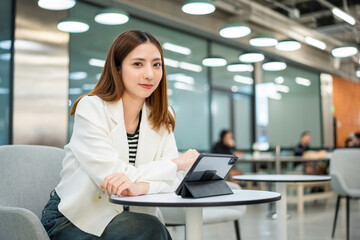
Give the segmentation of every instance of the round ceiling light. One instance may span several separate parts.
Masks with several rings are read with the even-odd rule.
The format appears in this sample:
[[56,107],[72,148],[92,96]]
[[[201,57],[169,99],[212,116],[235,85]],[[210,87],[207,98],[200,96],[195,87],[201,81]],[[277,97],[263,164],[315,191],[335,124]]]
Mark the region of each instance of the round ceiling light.
[[340,46],[333,48],[331,52],[334,57],[343,58],[349,57],[354,55],[357,54],[358,50],[354,45],[348,44],[349,45]]
[[38,6],[44,9],[51,10],[64,10],[69,9],[75,6],[76,3],[75,0],[39,0],[38,2]]
[[252,63],[263,61],[265,58],[263,54],[259,53],[251,52],[253,53],[245,53],[239,56],[239,59],[241,62]]
[[215,11],[216,7],[215,6],[211,1],[203,0],[189,0],[191,1],[186,1],[182,7],[182,11],[188,14],[195,15],[204,15],[209,14]]
[[267,34],[259,34],[257,35],[256,35],[249,40],[250,45],[257,47],[268,47],[275,46],[278,42],[278,41],[274,36]]
[[118,25],[123,24],[129,21],[129,17],[127,13],[124,11],[117,9],[106,9],[101,11],[95,16],[94,20],[98,23],[106,25]]
[[283,40],[277,43],[275,47],[277,50],[284,51],[295,51],[301,48],[301,43],[293,39],[286,39],[288,40]]
[[62,19],[58,24],[57,27],[60,31],[72,33],[80,33],[88,31],[89,27],[89,25],[85,22],[84,21],[72,18]]
[[262,65],[263,70],[268,71],[280,71],[286,69],[287,66],[286,63],[278,61],[270,61],[272,62],[267,62]]
[[226,25],[220,30],[219,35],[225,38],[240,38],[248,35],[252,32],[251,31],[250,27],[244,24],[240,23],[234,23]]
[[208,57],[203,59],[202,62],[203,65],[209,67],[218,67],[225,66],[227,63],[227,61],[223,58],[215,56],[211,56],[213,57]]

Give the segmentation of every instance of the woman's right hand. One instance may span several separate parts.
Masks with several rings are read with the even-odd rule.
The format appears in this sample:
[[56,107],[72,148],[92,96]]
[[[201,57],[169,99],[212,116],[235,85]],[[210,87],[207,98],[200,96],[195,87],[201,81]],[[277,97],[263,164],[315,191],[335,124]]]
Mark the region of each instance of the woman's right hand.
[[185,170],[191,167],[196,160],[200,154],[195,150],[194,149],[190,149],[184,153],[180,156],[179,157],[172,160],[177,166],[177,169],[180,170]]

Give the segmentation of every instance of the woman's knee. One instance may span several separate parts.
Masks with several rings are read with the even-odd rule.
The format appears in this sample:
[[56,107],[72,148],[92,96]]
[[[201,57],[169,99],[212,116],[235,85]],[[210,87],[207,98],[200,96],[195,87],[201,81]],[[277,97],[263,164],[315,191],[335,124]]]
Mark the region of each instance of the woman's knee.
[[128,212],[129,216],[130,220],[127,225],[131,234],[136,233],[140,235],[135,238],[136,239],[153,239],[166,240],[171,239],[170,235],[168,231],[162,222],[156,217],[151,215],[138,213],[134,213]]

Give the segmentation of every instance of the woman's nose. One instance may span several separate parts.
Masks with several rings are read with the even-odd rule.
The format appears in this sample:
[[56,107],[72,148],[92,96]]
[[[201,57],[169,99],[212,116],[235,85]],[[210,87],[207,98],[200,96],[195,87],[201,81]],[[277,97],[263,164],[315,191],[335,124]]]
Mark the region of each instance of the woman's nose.
[[144,76],[146,79],[150,79],[150,81],[153,77],[154,73],[153,74],[153,69],[151,65],[146,65],[145,69],[144,70]]

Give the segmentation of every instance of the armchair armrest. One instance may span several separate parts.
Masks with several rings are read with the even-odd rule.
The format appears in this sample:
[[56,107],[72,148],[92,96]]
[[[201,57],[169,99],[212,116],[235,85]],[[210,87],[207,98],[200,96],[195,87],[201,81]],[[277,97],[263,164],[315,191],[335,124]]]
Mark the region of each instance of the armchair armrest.
[[12,207],[0,206],[0,239],[11,239],[26,240],[30,239],[45,240],[50,240],[44,228],[39,219],[35,214],[28,210],[23,208]]

